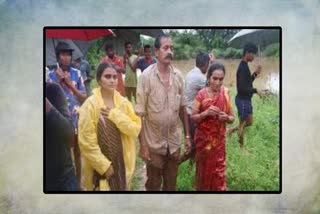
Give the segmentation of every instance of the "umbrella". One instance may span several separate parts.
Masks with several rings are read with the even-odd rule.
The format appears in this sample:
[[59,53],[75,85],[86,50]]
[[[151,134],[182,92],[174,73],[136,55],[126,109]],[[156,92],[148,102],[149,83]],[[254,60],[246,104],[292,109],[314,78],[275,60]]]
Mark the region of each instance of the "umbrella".
[[64,41],[68,43],[74,50],[73,55],[73,59],[85,56],[90,46],[90,41],[98,38],[104,36],[114,36],[113,31],[109,29],[91,28],[83,28],[75,29],[77,28],[63,29],[64,28],[58,29],[45,29],[46,43],[46,65],[48,66],[55,65],[56,63],[55,47],[59,41]]
[[229,45],[235,48],[243,48],[244,46],[247,42],[251,42],[257,45],[263,46],[267,46],[267,45],[279,42],[280,33],[279,29],[244,29],[235,34],[232,38],[228,41]]
[[258,48],[259,55],[261,55],[260,48],[274,43],[278,43],[280,40],[280,30],[278,29],[244,29],[235,34],[228,42],[229,46],[236,48],[240,48],[242,49],[246,43],[250,42],[255,44],[259,47]]
[[132,43],[135,48],[140,47],[140,36],[141,34],[153,37],[155,37],[160,34],[164,34],[162,29],[113,29],[113,31],[116,35],[116,37],[108,37],[105,42],[104,44],[107,43],[112,43],[117,54],[120,54],[125,52],[124,45],[124,43],[128,41],[132,42]]
[[45,29],[45,32],[46,38],[52,38],[67,39],[78,40],[89,41],[105,36],[114,36],[114,35],[113,31],[109,29],[105,29],[83,28],[78,29],[72,28],[70,29]]

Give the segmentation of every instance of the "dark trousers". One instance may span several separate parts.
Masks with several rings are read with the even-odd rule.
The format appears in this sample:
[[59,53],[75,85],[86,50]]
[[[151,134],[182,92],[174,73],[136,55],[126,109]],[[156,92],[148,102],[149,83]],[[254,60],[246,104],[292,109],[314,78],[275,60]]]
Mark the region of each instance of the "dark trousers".
[[60,181],[53,184],[46,184],[46,188],[45,186],[46,191],[80,191],[79,184],[76,177],[74,169],[73,170],[73,166],[71,171],[62,178],[61,179]]
[[66,191],[80,191],[79,184],[77,180],[77,176],[76,178],[75,173],[73,169],[72,171],[68,176],[68,178],[64,184],[63,189]]
[[147,165],[147,180],[145,186],[147,191],[159,191],[161,187],[161,183],[162,185],[162,190],[165,191],[175,191],[176,189],[176,182],[178,166],[178,162],[180,153],[180,149],[179,149],[171,155],[168,150],[167,155],[161,155],[150,151],[150,156],[151,160]]

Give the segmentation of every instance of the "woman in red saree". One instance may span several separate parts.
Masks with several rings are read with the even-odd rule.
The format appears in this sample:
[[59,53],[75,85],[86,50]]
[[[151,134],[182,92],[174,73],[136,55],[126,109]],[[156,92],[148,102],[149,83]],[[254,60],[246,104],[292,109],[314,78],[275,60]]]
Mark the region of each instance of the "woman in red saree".
[[217,63],[210,66],[207,76],[207,86],[198,92],[193,105],[192,119],[198,123],[194,139],[196,147],[196,153],[195,157],[196,163],[196,187],[198,191],[206,191],[210,190],[217,191],[226,191],[226,185],[225,170],[226,162],[225,141],[226,123],[232,123],[234,119],[228,88],[223,87],[223,80],[225,76],[225,69],[223,65]]

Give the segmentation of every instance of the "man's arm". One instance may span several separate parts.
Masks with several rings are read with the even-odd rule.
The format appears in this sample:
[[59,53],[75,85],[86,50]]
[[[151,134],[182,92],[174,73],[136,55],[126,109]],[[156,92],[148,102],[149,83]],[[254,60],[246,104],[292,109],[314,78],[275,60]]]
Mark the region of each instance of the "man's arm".
[[191,148],[190,136],[189,129],[190,131],[189,127],[189,123],[188,116],[186,108],[186,106],[181,106],[180,108],[179,115],[180,119],[182,122],[184,127],[185,139],[185,146],[187,153],[189,153]]
[[262,67],[260,66],[262,65],[258,65],[257,69],[255,70],[251,76],[253,82],[255,79],[256,79],[261,72]]
[[135,106],[135,113],[139,116],[141,117],[141,130],[139,136],[140,146],[140,150],[139,154],[140,156],[145,162],[150,161],[150,155],[148,145],[146,141],[145,140],[144,128],[145,126],[145,121],[144,121],[146,113],[147,97],[148,96],[146,93],[146,85],[144,75],[141,75],[138,82],[137,87],[137,102]]
[[135,64],[135,60],[136,62],[139,57],[136,57],[131,64],[129,57],[127,61],[128,63],[128,64],[134,73],[135,72],[136,72]]
[[138,52],[138,55],[135,59],[132,64],[135,70],[136,69],[138,68],[138,61],[143,58],[143,50],[141,47]]
[[257,92],[257,90],[256,89],[249,86],[250,84],[251,79],[249,78],[253,78],[249,75],[249,77],[246,72],[247,71],[242,70],[238,70],[237,79],[237,84],[238,92],[242,94],[250,95]]
[[191,150],[191,142],[189,130],[189,121],[186,107],[187,105],[187,101],[185,96],[184,87],[184,81],[182,75],[180,78],[181,84],[181,96],[179,114],[180,120],[181,120],[184,126],[185,139],[185,143],[186,153],[189,153]]
[[85,87],[81,75],[78,76],[78,80],[77,82],[78,88],[74,85],[71,79],[70,74],[71,73],[66,73],[64,80],[69,89],[74,93],[81,103],[82,103],[86,100],[87,96],[85,92]]
[[136,70],[137,69],[139,65],[139,60],[142,58],[139,56],[137,57],[136,57],[132,64],[134,70],[135,69]]
[[142,116],[141,121],[141,129],[140,133],[138,137],[139,138],[140,146],[139,156],[146,162],[151,160],[148,146],[146,140],[145,142],[144,126],[145,128],[144,119]]
[[70,90],[74,93],[81,103],[82,103],[86,100],[87,96],[86,93],[83,93],[76,88],[73,84],[71,80],[67,80],[65,81],[69,89],[72,89]]

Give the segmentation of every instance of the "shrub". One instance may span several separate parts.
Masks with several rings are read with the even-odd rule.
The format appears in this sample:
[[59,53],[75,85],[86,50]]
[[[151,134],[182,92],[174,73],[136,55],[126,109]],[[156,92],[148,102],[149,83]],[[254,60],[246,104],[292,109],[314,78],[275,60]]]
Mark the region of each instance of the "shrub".
[[228,47],[224,52],[223,54],[224,58],[241,58],[242,54],[242,50],[241,49],[237,49],[230,47]]
[[280,46],[279,48],[279,43],[274,43],[276,44],[272,44],[266,47],[263,52],[263,54],[262,52],[263,56],[270,57],[279,57],[279,52]]
[[224,57],[222,49],[218,49],[216,48],[212,50],[212,52],[216,59],[217,58],[223,58]]

